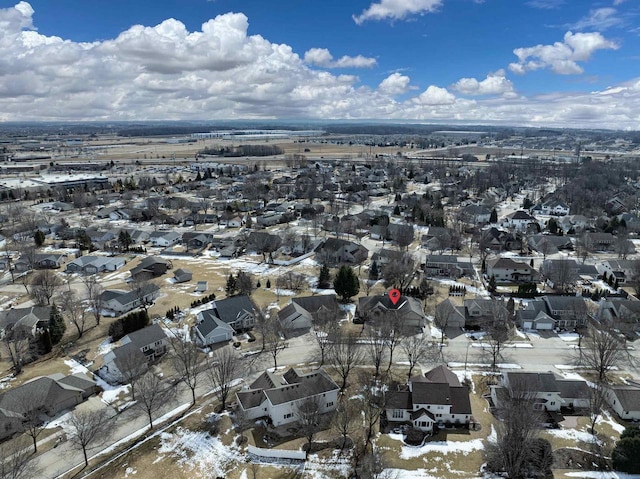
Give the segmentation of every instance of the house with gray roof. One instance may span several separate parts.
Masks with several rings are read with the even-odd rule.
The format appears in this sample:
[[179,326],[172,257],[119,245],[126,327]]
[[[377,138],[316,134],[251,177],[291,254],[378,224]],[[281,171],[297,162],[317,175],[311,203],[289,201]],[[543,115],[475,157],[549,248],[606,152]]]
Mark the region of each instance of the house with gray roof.
[[427,372],[424,376],[416,376],[409,379],[408,384],[399,386],[398,390],[386,392],[386,403],[385,412],[388,422],[392,424],[410,424],[415,428],[425,432],[431,432],[435,429],[456,426],[468,426],[473,420],[468,388],[462,385],[456,375],[444,366],[439,366]]
[[117,347],[106,353],[103,359],[106,371],[108,377],[117,381],[121,382],[125,379],[126,375],[131,374],[131,369],[136,369],[138,374],[143,374],[148,368],[148,364],[156,360],[165,354],[167,350],[168,338],[164,331],[157,323],[124,336],[120,341],[121,346]]
[[308,400],[317,401],[321,413],[327,413],[333,411],[337,408],[339,387],[324,370],[320,369],[307,373],[291,368],[284,375],[280,376],[266,372],[250,385],[249,388],[236,393],[238,407],[244,417],[250,420],[265,417],[276,427],[299,420],[296,413],[297,406],[300,402]]
[[460,278],[463,276],[473,276],[474,274],[473,265],[468,261],[458,259],[458,257],[454,255],[440,254],[428,254],[425,263],[425,273],[429,276],[448,278]]
[[253,303],[249,297],[245,295],[240,295],[212,302],[212,308],[202,311],[197,314],[196,321],[193,331],[197,342],[202,345],[205,346],[231,340],[236,333],[251,329],[255,324],[256,318],[259,313],[258,309]]
[[181,283],[191,281],[193,276],[191,270],[184,268],[180,268],[174,271],[174,279],[176,283]]
[[285,331],[304,330],[308,330],[313,327],[313,322],[317,319],[321,320],[336,321],[342,315],[335,295],[314,295],[316,296],[298,297],[292,299],[289,305],[278,312],[278,318]]
[[76,273],[89,275],[107,271],[116,271],[125,265],[126,261],[124,257],[89,256],[81,256],[70,262],[66,266],[65,273]]
[[135,290],[130,291],[114,290],[105,290],[101,295],[102,308],[105,315],[114,316],[121,315],[140,307],[144,304],[153,304],[153,301],[160,295],[160,288],[156,285],[150,284],[145,286],[142,292]]
[[640,420],[640,384],[634,380],[625,385],[613,385],[608,387],[605,393],[605,397],[608,403],[621,419],[631,421],[636,421]]
[[640,301],[636,300],[619,298],[605,298],[600,301],[597,316],[598,321],[605,324],[614,324],[614,327],[629,337],[635,339],[640,331]]
[[506,372],[502,374],[500,385],[491,386],[491,397],[495,405],[499,405],[507,396],[519,392],[527,392],[534,400],[533,408],[541,411],[558,412],[563,408],[578,409],[588,408],[590,400],[590,390],[587,381],[558,378],[553,372]]
[[407,296],[401,296],[398,301],[394,304],[386,293],[385,295],[379,295],[360,297],[356,311],[356,319],[362,322],[371,321],[393,321],[403,325],[413,331],[421,331],[424,327],[426,323],[426,316],[419,300],[415,298]]
[[368,249],[363,246],[344,239],[332,238],[328,238],[315,249],[316,255],[321,261],[326,261],[329,265],[348,264],[359,264],[365,261],[368,257]]
[[141,279],[141,280],[154,278],[165,274],[167,270],[172,268],[172,262],[161,257],[149,256],[144,258],[130,271],[132,279],[136,280]]
[[51,311],[51,306],[32,306],[25,308],[14,308],[4,311],[0,311],[0,339],[4,337],[5,333],[11,330],[23,330],[29,335],[35,337],[37,333],[38,329],[47,327],[49,322]]
[[517,284],[535,282],[538,280],[538,272],[527,263],[515,261],[509,258],[498,257],[486,260],[486,273],[487,277],[494,277],[498,284]]

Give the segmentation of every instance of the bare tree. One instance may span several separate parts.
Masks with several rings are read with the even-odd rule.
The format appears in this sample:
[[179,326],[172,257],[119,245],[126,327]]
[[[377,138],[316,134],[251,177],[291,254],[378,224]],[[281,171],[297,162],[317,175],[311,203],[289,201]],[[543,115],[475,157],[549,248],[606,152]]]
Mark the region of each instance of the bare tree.
[[583,346],[578,353],[579,357],[574,359],[582,366],[592,370],[596,373],[598,382],[603,383],[607,381],[609,373],[626,361],[631,361],[631,357],[627,350],[626,346],[612,327],[601,323],[597,330],[595,326],[590,326],[587,331],[586,335],[582,342]]
[[556,260],[552,261],[545,261],[543,264],[543,275],[552,282],[555,290],[562,292],[568,292],[573,289],[578,278],[577,270],[574,261],[570,260]]
[[386,337],[384,335],[380,326],[381,322],[375,321],[368,321],[364,326],[364,340],[366,341],[365,348],[367,358],[369,364],[373,365],[374,369],[374,376],[376,379],[379,375],[382,364],[386,357],[387,349]]
[[375,432],[375,428],[385,410],[385,395],[382,389],[380,380],[363,371],[358,379],[361,386],[360,393],[362,397],[360,400],[361,410],[361,414],[364,421],[365,430],[364,431],[364,441],[362,449],[365,453],[371,445]]
[[413,242],[414,238],[414,232],[413,227],[409,228],[397,228],[395,236],[395,241],[399,247],[407,251],[409,246]]
[[38,304],[43,305],[50,305],[52,297],[53,297],[63,284],[62,280],[51,270],[41,270],[36,273],[31,282],[31,295]]
[[286,348],[287,344],[285,337],[285,332],[275,313],[266,318],[265,321],[265,325],[263,332],[264,352],[268,353],[273,359],[274,368],[277,368],[277,356]]
[[165,384],[159,376],[151,372],[147,372],[139,378],[137,386],[138,392],[136,406],[143,410],[148,417],[150,429],[153,429],[153,414],[160,410],[167,403],[175,397],[175,387]]
[[314,325],[314,330],[312,334],[316,347],[320,356],[320,362],[319,367],[323,366],[327,358],[335,340],[338,330],[338,326],[335,320],[328,320],[326,321],[316,321]]
[[358,428],[357,420],[360,416],[360,409],[358,404],[354,401],[342,399],[339,403],[333,416],[331,424],[333,430],[341,436],[340,450],[343,451],[346,446],[347,448],[347,440]]
[[21,373],[29,351],[30,337],[29,333],[25,330],[21,328],[7,328],[2,339],[2,343],[4,351],[10,358],[13,370],[16,375]]
[[22,387],[14,390],[11,399],[11,409],[21,414],[23,418],[22,423],[24,429],[24,433],[32,438],[33,450],[34,454],[37,453],[37,439],[44,430],[46,425],[41,416],[42,412],[40,408],[46,399],[47,391],[42,391],[37,388]]
[[30,450],[26,441],[19,439],[14,439],[0,444],[0,479],[31,479],[39,476],[41,472],[38,469],[33,459],[34,457]]
[[634,253],[634,247],[629,238],[629,234],[625,228],[621,228],[617,233],[615,243],[615,250],[617,254],[619,259],[626,260],[628,255]]
[[603,410],[606,406],[605,387],[602,383],[596,383],[589,387],[589,406],[588,404],[590,423],[590,427],[589,432],[595,436],[596,434],[595,426],[602,414]]
[[403,292],[410,286],[416,274],[416,269],[415,260],[410,255],[405,253],[399,260],[387,263],[382,269],[382,276],[387,287],[393,286]]
[[205,370],[206,364],[195,343],[184,341],[180,338],[172,337],[170,341],[172,352],[172,365],[177,374],[180,381],[186,385],[190,389],[192,397],[192,406],[196,401],[195,391],[198,384],[200,374]]
[[78,338],[81,338],[86,330],[88,315],[85,307],[76,295],[74,291],[70,290],[63,293],[61,299],[61,308],[67,318],[75,327],[78,333]]
[[135,277],[129,284],[130,290],[135,293],[136,298],[146,313],[151,302],[152,304],[153,297],[158,290],[158,286],[151,280],[143,277]]
[[226,348],[217,351],[212,357],[208,359],[206,373],[209,381],[216,395],[220,401],[222,411],[226,408],[228,398],[232,388],[233,381],[240,373],[240,364],[238,356],[232,351]]
[[138,380],[147,370],[147,361],[142,356],[142,354],[139,350],[129,349],[122,354],[118,354],[118,369],[120,373],[119,380],[130,385],[132,400],[136,401],[136,385]]
[[435,360],[439,353],[427,336],[423,334],[407,337],[402,343],[401,348],[406,356],[409,367],[408,376],[410,378],[414,369],[420,362],[430,360]]
[[493,300],[491,307],[491,314],[492,319],[486,328],[487,335],[482,340],[487,344],[492,360],[492,369],[497,369],[497,361],[501,356],[505,344],[511,339],[513,332],[513,326],[509,317],[508,311],[501,300]]
[[316,395],[311,395],[299,400],[294,405],[294,414],[297,420],[301,433],[307,440],[306,456],[308,457],[315,434],[321,430],[322,408],[321,398]]
[[353,368],[362,362],[363,358],[363,352],[357,343],[357,335],[350,333],[342,333],[337,336],[333,346],[329,352],[328,361],[332,366],[341,379],[340,391],[344,392],[347,386],[348,378]]
[[397,311],[389,310],[386,315],[386,319],[380,326],[380,331],[384,339],[385,345],[388,351],[388,360],[387,371],[389,371],[393,363],[393,357],[396,350],[406,338],[407,328],[403,319],[398,316]]
[[576,255],[581,258],[583,265],[586,260],[594,251],[594,246],[589,233],[585,232],[578,237],[576,244]]
[[88,275],[81,278],[85,287],[87,295],[87,301],[93,315],[98,326],[100,325],[103,304],[102,295],[104,291],[103,287],[99,284],[95,275]]
[[68,421],[67,439],[73,446],[81,450],[83,454],[85,462],[85,466],[88,466],[88,452],[94,448],[98,447],[106,441],[109,435],[111,428],[111,421],[108,415],[108,409],[101,408],[89,410],[85,409],[81,410],[77,409],[72,412]]
[[528,462],[531,456],[532,445],[537,436],[541,422],[540,412],[534,409],[535,397],[524,384],[512,383],[509,388],[498,389],[499,401],[497,405],[496,414],[500,420],[496,423],[497,441],[488,448],[489,464],[492,469],[498,471],[502,470],[506,472],[508,478],[523,479],[527,476],[526,471]]

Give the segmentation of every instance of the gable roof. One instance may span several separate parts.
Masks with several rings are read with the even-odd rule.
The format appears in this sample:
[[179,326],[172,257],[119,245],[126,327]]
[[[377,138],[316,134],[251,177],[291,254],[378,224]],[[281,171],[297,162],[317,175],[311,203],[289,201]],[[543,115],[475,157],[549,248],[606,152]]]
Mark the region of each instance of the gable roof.
[[436,383],[446,383],[453,387],[459,387],[461,386],[460,382],[458,378],[453,372],[443,365],[440,365],[427,372],[424,377],[431,382]]
[[3,329],[11,325],[14,327],[23,327],[28,329],[32,329],[36,326],[38,322],[45,321],[49,321],[51,312],[51,306],[31,306],[33,307],[21,308],[13,308],[6,311],[0,311],[0,329]]
[[611,389],[617,398],[624,411],[640,411],[640,389],[634,386],[626,386],[612,386]]
[[121,342],[124,344],[131,343],[140,348],[167,338],[167,336],[162,328],[157,324],[153,324],[131,333],[122,338]]

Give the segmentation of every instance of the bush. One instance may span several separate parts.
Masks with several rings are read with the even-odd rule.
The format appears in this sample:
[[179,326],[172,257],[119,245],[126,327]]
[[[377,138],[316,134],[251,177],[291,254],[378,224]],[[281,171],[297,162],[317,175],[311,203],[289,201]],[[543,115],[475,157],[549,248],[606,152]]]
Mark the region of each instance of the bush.
[[249,332],[247,333],[248,337],[248,342],[254,342],[257,340],[252,332]]
[[241,347],[241,343],[239,342],[234,342],[233,345],[234,348],[239,348]]
[[113,343],[128,334],[146,327],[149,323],[149,316],[145,310],[132,313],[111,323],[109,327],[109,335]]
[[630,427],[625,429],[615,447],[612,454],[612,458],[613,468],[618,471],[634,474],[640,473],[640,430],[636,427]]
[[415,445],[413,446],[421,445],[425,437],[425,433],[416,428],[412,428],[407,431],[405,439],[405,443],[409,445]]

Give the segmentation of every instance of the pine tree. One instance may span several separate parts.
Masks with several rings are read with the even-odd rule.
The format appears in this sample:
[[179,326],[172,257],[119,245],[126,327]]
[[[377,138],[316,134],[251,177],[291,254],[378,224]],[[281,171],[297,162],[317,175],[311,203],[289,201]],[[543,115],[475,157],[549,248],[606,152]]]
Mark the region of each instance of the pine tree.
[[233,274],[234,273],[230,273],[225,287],[225,291],[227,295],[228,296],[232,296],[235,294],[237,287],[237,281]]
[[45,235],[44,234],[41,230],[37,230],[34,235],[34,240],[36,248],[37,247],[41,247],[44,243],[45,239]]
[[270,279],[267,279],[266,286],[267,289],[271,288],[271,284]]
[[496,293],[497,289],[497,284],[496,279],[494,275],[492,275],[489,280],[488,285],[488,290],[492,295]]
[[59,343],[63,337],[66,330],[66,324],[63,317],[55,303],[54,303],[51,308],[49,323],[49,331],[51,342],[54,345]]
[[331,286],[331,276],[329,267],[327,264],[323,264],[320,270],[318,282],[318,289],[329,289]]
[[379,279],[380,273],[379,268],[377,263],[375,260],[371,265],[370,269],[369,274],[370,279],[375,280]]
[[346,302],[352,297],[359,293],[359,282],[357,277],[352,268],[348,266],[341,266],[341,267],[335,277],[333,284],[336,294],[342,297],[343,301]]
[[498,218],[497,215],[497,211],[494,207],[491,211],[489,221],[491,224],[497,223]]

